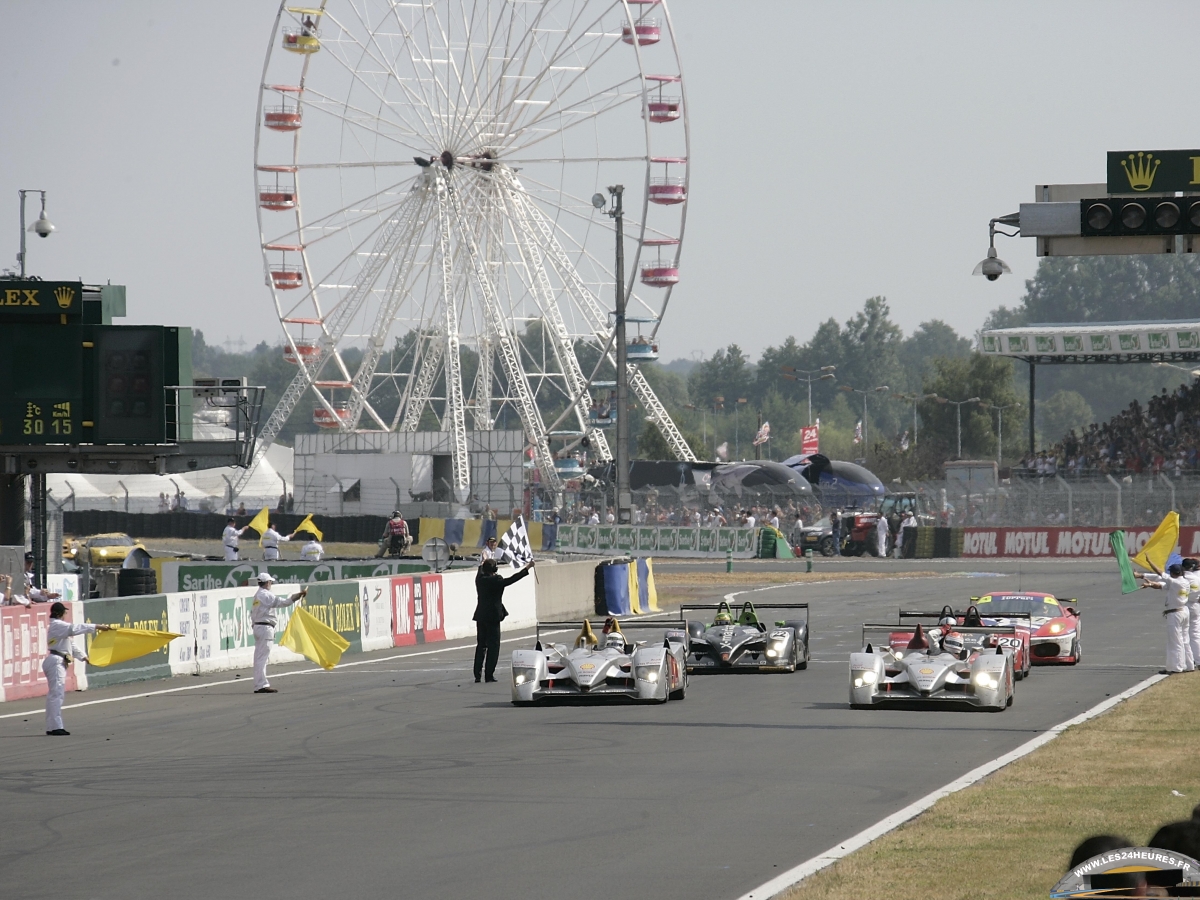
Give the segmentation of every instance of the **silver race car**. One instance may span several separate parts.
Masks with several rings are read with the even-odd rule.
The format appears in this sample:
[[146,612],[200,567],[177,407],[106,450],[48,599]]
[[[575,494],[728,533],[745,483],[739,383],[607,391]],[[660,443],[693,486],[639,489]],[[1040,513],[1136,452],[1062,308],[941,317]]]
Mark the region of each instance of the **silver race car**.
[[[1014,627],[970,627],[948,622],[926,630],[919,622],[915,627],[893,624],[864,624],[863,629],[864,650],[851,654],[849,669],[849,693],[851,708],[867,708],[886,704],[963,706],[1001,712],[1012,703],[1014,695],[1014,667],[1012,649],[1004,646],[987,647],[980,637],[1015,635]],[[876,643],[868,641],[868,635],[876,635]]]
[[689,672],[711,671],[716,672],[750,671],[765,672],[790,672],[807,668],[809,657],[808,603],[762,605],[759,609],[775,611],[784,610],[794,617],[796,611],[803,610],[804,618],[779,619],[770,627],[760,619],[753,603],[745,602],[736,617],[727,601],[714,605],[680,605],[680,617],[686,620],[686,612],[693,610],[716,610],[711,624],[695,620],[686,621],[688,645],[687,666]]
[[[514,705],[526,705],[555,699],[580,701],[627,700],[638,702],[665,702],[670,699],[684,699],[687,684],[685,631],[669,629],[660,641],[630,641],[621,629],[656,629],[662,635],[666,623],[632,622],[621,623],[616,618],[608,618],[599,637],[592,630],[590,621],[539,623],[537,641],[533,650],[515,649],[512,658],[512,701]],[[541,642],[540,631],[547,628],[580,628],[573,645]]]

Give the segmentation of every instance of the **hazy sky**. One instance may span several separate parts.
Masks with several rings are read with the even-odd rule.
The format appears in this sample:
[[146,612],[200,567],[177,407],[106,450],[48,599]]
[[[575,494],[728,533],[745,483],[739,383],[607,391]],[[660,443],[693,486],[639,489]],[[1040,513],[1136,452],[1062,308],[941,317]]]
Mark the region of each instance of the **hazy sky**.
[[[753,355],[791,333],[804,341],[824,317],[847,318],[868,296],[883,294],[906,332],[934,317],[970,334],[994,305],[1016,303],[1036,265],[1032,239],[1002,240],[998,250],[1016,274],[992,284],[969,274],[985,251],[987,218],[1016,210],[1038,183],[1103,181],[1107,150],[1191,148],[1200,144],[1185,114],[1193,58],[1174,36],[1191,34],[1200,17],[1196,3],[1008,2],[725,2],[672,0],[692,119],[692,186],[682,276],[660,335],[664,358],[704,354],[735,340]],[[197,326],[212,340],[279,341],[281,334],[263,278],[255,214],[252,156],[258,85],[276,6],[266,0],[95,3],[0,0],[7,35],[0,63],[0,267],[16,265],[18,188],[46,188],[57,233],[43,242],[30,235],[29,270],[44,277],[125,283],[132,321]]]

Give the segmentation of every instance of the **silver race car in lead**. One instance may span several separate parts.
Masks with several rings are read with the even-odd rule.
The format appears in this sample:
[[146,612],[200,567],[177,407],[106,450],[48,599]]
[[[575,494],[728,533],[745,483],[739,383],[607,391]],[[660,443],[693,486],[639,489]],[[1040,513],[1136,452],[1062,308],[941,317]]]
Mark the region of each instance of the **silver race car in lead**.
[[[638,702],[665,702],[670,699],[684,699],[687,684],[685,632],[667,630],[662,640],[629,642],[621,628],[656,629],[662,635],[665,623],[620,622],[610,617],[605,623],[601,637],[595,635],[589,622],[539,622],[537,642],[533,650],[515,649],[512,658],[512,701],[514,705],[526,705],[555,699],[584,701],[627,700]],[[547,628],[580,628],[573,645],[540,642],[540,631]]]
[[686,612],[694,610],[716,610],[711,626],[696,620],[687,621],[688,654],[687,663],[689,672],[713,671],[718,672],[748,671],[769,672],[790,672],[807,668],[809,657],[808,603],[798,603],[761,605],[760,609],[774,611],[785,610],[794,617],[794,611],[803,610],[804,618],[778,619],[771,627],[761,621],[753,603],[745,602],[736,617],[726,601],[714,605],[680,605],[680,619],[686,619]]
[[[926,630],[919,624],[905,633],[901,624],[864,624],[863,629],[864,650],[851,654],[849,668],[849,693],[851,708],[867,708],[885,704],[962,706],[1002,711],[1012,703],[1014,695],[1014,668],[1012,650],[1001,646],[986,647],[975,636],[1015,635],[1014,627],[967,627],[951,622]],[[881,639],[875,645],[868,641],[868,634],[877,634]]]

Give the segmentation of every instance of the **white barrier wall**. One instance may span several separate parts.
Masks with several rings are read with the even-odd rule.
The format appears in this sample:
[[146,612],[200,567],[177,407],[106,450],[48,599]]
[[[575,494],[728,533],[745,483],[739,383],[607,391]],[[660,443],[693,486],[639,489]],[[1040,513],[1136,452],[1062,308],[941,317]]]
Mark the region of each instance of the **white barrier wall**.
[[[405,574],[310,586],[308,605],[323,621],[333,622],[351,642],[350,653],[474,637],[476,596],[473,569],[435,574]],[[182,635],[167,646],[168,666],[150,677],[164,677],[168,667],[171,675],[191,675],[252,668],[254,641],[250,611],[256,588],[248,586],[176,593],[127,600],[166,604],[165,622],[137,623],[140,627],[164,627]],[[44,632],[49,605],[39,604],[32,610],[6,606],[0,628],[0,701],[44,695],[45,679],[40,677],[40,663],[46,652]],[[500,628],[506,632],[536,625],[538,584],[532,574],[505,589],[504,603],[509,615]],[[115,669],[93,669],[105,685],[147,677],[144,667],[135,667],[127,674]],[[73,665],[68,687],[83,690],[88,686],[86,664]],[[269,655],[271,663],[300,662],[304,658],[276,644]],[[292,607],[277,609],[276,642],[280,639],[289,619]],[[71,602],[72,621],[85,621],[85,603]],[[68,595],[78,590],[71,576],[53,587]],[[102,602],[120,608],[121,597]],[[330,605],[338,606],[331,619]]]

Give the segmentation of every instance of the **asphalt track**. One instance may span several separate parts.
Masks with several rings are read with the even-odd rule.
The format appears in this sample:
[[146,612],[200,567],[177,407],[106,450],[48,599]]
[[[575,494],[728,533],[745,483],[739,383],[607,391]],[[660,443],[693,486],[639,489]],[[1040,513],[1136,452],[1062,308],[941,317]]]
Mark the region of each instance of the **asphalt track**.
[[[560,898],[566,890],[701,900],[737,897],[1033,736],[1144,679],[1164,662],[1161,597],[1153,591],[1122,598],[1111,561],[1027,563],[959,561],[919,565],[959,573],[942,579],[843,582],[759,591],[750,598],[812,602],[813,664],[797,674],[693,677],[686,701],[657,706],[513,708],[507,684],[473,685],[468,647],[420,648],[355,657],[362,665],[274,679],[278,695],[253,695],[246,677],[181,678],[67,696],[69,738],[45,737],[40,702],[0,705],[0,894],[7,898],[318,898],[354,893],[412,898]],[[991,589],[1014,589],[1018,584],[1082,599],[1086,659],[1078,668],[1036,669],[1004,713],[848,709],[846,663],[864,621],[894,615],[897,605],[937,605]],[[917,566],[873,561],[819,563],[828,570]],[[130,694],[188,688],[98,704]],[[972,567],[1006,575],[972,577]],[[274,667],[275,676],[308,667]]]

